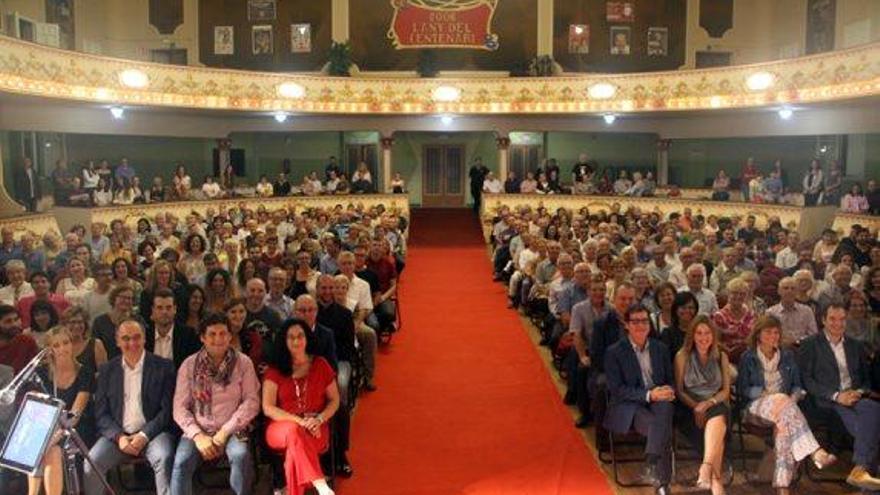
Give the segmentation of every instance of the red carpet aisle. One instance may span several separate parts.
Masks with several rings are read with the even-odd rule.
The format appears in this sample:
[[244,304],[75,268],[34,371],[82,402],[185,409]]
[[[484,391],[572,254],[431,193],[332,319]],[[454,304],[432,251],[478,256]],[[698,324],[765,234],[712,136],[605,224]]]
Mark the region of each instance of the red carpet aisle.
[[357,474],[338,486],[342,495],[446,494],[493,495],[511,494],[562,495],[612,493],[604,476],[573,427],[571,421],[534,348],[523,331],[516,313],[507,309],[502,286],[491,281],[491,269],[474,215],[469,211],[414,210],[409,255],[401,293],[404,325],[387,352],[378,359],[377,392],[362,396],[353,424],[351,460]]

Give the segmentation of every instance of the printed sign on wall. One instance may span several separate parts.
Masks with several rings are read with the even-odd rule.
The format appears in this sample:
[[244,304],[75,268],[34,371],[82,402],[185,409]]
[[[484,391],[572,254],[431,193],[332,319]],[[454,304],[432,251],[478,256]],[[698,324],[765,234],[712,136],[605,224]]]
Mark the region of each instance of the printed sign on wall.
[[499,46],[498,36],[492,32],[491,26],[498,0],[391,0],[391,4],[394,9],[394,15],[387,34],[396,49],[437,48],[451,48],[497,50]]

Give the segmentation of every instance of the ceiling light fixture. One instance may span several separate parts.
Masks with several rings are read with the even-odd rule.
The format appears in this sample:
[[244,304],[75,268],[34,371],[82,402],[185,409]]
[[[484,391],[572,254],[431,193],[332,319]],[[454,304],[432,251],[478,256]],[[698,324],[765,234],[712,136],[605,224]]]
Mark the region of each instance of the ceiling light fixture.
[[775,83],[775,76],[768,72],[758,72],[749,76],[746,80],[746,86],[753,91],[761,91],[770,88]]
[[119,79],[122,85],[129,87],[129,88],[140,89],[146,88],[149,84],[149,76],[144,72],[137,69],[128,69],[119,73]]
[[281,123],[282,123],[286,122],[288,118],[288,114],[284,112],[279,112],[274,113],[274,118],[276,122]]
[[447,126],[451,125],[454,121],[455,120],[454,116],[450,115],[442,115],[440,118],[442,124],[446,126]]
[[591,99],[608,99],[613,97],[616,93],[616,87],[609,83],[597,83],[592,85],[588,89],[588,94]]
[[114,106],[109,109],[111,114],[113,118],[118,120],[124,118],[124,108],[119,106]]
[[616,115],[612,114],[607,114],[603,115],[604,122],[608,125],[612,125],[616,120]]
[[432,95],[433,100],[437,102],[453,102],[459,100],[461,97],[461,91],[459,88],[452,86],[439,86],[433,90]]
[[779,110],[778,111],[778,115],[781,119],[786,120],[788,120],[792,118],[794,111],[789,107],[784,107]]
[[284,82],[286,83],[279,84],[276,89],[279,96],[286,98],[297,99],[303,98],[306,92],[305,88],[301,85],[297,83],[291,82]]

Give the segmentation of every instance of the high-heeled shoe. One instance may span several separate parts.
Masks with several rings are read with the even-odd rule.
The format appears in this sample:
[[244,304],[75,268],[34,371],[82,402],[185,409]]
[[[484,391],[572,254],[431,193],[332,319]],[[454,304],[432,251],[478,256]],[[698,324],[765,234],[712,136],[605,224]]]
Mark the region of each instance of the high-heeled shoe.
[[[714,476],[714,470],[712,465],[708,463],[702,463],[700,466],[700,472],[697,480],[695,486],[700,489],[705,490],[710,490]],[[704,477],[702,468],[705,466],[709,466],[710,468],[708,472],[708,475]]]
[[812,461],[817,469],[821,470],[825,468],[834,464],[837,460],[836,456],[827,452],[820,448],[815,451],[811,456]]

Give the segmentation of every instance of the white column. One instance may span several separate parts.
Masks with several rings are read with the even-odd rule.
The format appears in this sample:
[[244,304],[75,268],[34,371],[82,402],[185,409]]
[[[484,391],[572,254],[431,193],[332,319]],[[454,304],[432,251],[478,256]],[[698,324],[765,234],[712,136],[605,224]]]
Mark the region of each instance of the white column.
[[391,191],[390,182],[391,184],[392,168],[392,147],[394,142],[394,138],[390,136],[383,136],[380,140],[382,151],[382,164],[381,177],[382,179],[380,192],[387,193]]
[[509,165],[509,152],[510,138],[506,135],[499,135],[496,139],[496,143],[498,155],[498,176],[501,181],[506,181],[508,175]]
[[537,56],[548,55],[553,56],[553,16],[554,10],[553,8],[554,0],[538,0],[537,5]]
[[332,40],[338,42],[346,42],[349,38],[349,0],[332,0],[331,9],[331,32]]
[[659,139],[657,142],[657,185],[664,186],[668,185],[669,174],[668,151],[671,141],[667,139]]

